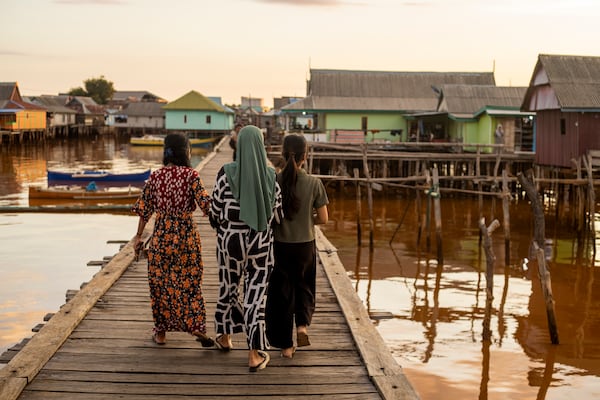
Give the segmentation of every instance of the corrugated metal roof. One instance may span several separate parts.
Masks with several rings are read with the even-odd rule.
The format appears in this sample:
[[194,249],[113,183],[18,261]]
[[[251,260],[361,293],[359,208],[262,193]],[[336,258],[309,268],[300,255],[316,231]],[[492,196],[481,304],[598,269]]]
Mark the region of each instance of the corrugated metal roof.
[[600,107],[600,57],[585,56],[545,55],[543,54],[539,56],[539,61],[542,65],[546,73],[560,103],[563,108],[596,108]]
[[208,111],[225,112],[224,108],[200,93],[193,90],[178,99],[174,101],[169,103],[163,107],[166,110],[191,110]]
[[490,85],[444,85],[441,87],[442,95],[442,100],[438,110],[447,112],[454,115],[462,115],[469,114],[472,116],[483,108],[492,106],[495,107],[512,108],[518,111],[528,87],[501,87]]
[[152,102],[134,102],[129,104],[123,109],[122,113],[129,116],[150,117],[163,117],[165,114],[164,103]]
[[496,85],[492,72],[405,72],[383,71],[359,71],[312,69],[311,76],[308,86],[308,97],[282,108],[283,111],[311,110],[376,111],[431,111],[437,108],[437,95],[432,88],[448,84]]
[[[524,98],[522,107],[526,110],[530,109],[531,100],[536,95],[538,86],[550,86],[556,97],[561,109],[600,109],[600,57],[589,56],[557,55],[539,54],[530,85]],[[536,77],[545,75],[548,79],[546,84],[543,80],[541,85],[536,85]]]
[[76,111],[72,109],[65,106],[65,102],[63,97],[47,95],[40,96],[33,96],[28,98],[31,103],[37,104],[45,108],[49,111],[57,113],[72,114],[76,114]]
[[17,85],[17,83],[15,82],[0,82],[0,100],[9,100],[11,99]]
[[285,111],[299,111],[303,110],[326,111],[336,110],[345,111],[426,111],[435,110],[437,103],[436,97],[424,98],[416,98],[408,99],[404,98],[372,97],[357,97],[309,96],[307,98],[285,106],[280,110]]
[[433,96],[432,86],[438,87],[444,84],[462,84],[495,85],[494,77],[492,72],[405,72],[383,71],[360,71],[313,69],[310,71],[309,96],[364,97],[411,98],[428,98]]

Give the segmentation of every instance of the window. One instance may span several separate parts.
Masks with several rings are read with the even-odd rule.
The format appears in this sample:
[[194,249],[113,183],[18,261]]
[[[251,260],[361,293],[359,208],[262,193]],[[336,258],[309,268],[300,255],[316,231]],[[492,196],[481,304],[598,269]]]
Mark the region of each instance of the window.
[[560,121],[560,131],[561,135],[566,135],[566,120],[563,118],[561,118]]
[[211,117],[212,116],[208,115],[206,117],[206,124],[211,124]]

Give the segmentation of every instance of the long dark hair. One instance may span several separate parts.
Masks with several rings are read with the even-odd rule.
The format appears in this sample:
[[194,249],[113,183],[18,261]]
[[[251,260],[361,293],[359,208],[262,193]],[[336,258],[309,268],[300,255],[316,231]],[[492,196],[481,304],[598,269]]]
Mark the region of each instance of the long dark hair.
[[296,134],[290,134],[284,137],[282,152],[284,159],[284,166],[279,176],[279,181],[282,191],[282,203],[284,214],[286,219],[291,220],[300,208],[300,201],[296,194],[296,188],[299,166],[304,157],[307,150],[307,144],[304,136]]
[[189,155],[190,144],[187,136],[179,133],[171,133],[166,136],[164,141],[163,158],[163,165],[171,164],[179,166],[184,166],[191,167],[191,161]]

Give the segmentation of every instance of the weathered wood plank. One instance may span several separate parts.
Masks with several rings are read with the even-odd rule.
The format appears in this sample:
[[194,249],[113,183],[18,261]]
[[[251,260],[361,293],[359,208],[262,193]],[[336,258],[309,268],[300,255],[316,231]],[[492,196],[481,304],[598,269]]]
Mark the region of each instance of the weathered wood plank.
[[[125,398],[128,400],[148,400],[148,395],[141,395],[131,394],[124,397],[117,394],[79,393],[68,393],[68,400],[113,400],[117,398]],[[310,400],[329,400],[333,398],[336,400],[377,400],[381,399],[380,395],[376,393],[365,394],[358,395],[354,394],[339,394],[334,397],[330,395],[314,395],[310,396]],[[52,393],[48,392],[34,392],[26,391],[21,398],[24,400],[65,400],[65,393],[59,392]],[[179,400],[202,399],[215,399],[214,395],[205,395],[201,392],[190,395],[175,395],[171,394],[163,395],[153,395],[152,398],[158,400]],[[275,398],[283,400],[306,400],[307,396],[303,394],[301,388],[298,388],[294,394],[279,395]],[[218,400],[240,400],[240,395],[234,395],[232,396],[219,396]],[[267,396],[251,396],[252,400],[274,400],[273,396],[269,395]]]

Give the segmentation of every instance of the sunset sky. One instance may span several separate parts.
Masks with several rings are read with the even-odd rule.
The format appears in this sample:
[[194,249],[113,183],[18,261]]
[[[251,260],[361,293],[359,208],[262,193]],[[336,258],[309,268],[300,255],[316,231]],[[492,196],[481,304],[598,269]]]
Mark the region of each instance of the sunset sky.
[[264,106],[272,106],[274,97],[305,95],[309,68],[388,71],[495,71],[496,84],[502,86],[528,86],[538,54],[560,54],[600,56],[600,2],[596,0],[214,0],[2,0],[0,32],[0,82],[18,82],[22,95],[57,94],[82,85],[84,80],[103,76],[114,83],[115,90],[147,90],[171,102],[193,89],[207,96],[220,96],[226,104],[239,104],[242,96],[262,97]]

